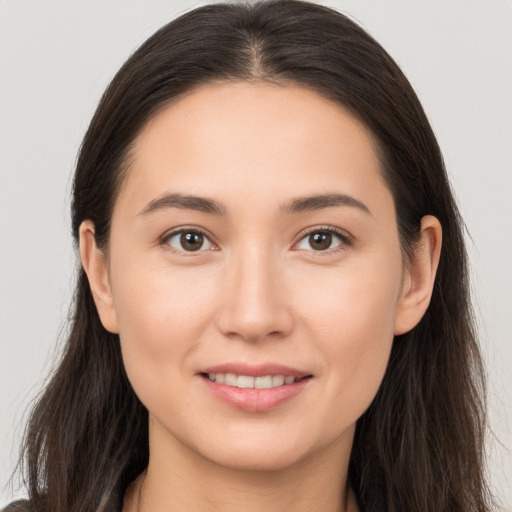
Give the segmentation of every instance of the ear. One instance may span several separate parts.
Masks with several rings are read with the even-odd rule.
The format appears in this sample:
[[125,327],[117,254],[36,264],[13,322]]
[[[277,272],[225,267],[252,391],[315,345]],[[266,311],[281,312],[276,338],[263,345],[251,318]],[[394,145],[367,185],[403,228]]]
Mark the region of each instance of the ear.
[[402,290],[398,304],[395,319],[395,335],[403,334],[414,328],[419,322],[425,313],[429,305],[433,289],[441,252],[442,238],[442,229],[439,220],[435,217],[429,215],[422,218],[420,238],[414,248],[404,275]]
[[111,289],[106,258],[103,253],[97,246],[95,238],[95,227],[91,220],[86,220],[81,223],[79,230],[79,239],[80,255],[83,268],[87,275],[95,304],[102,324],[107,331],[114,333],[118,333],[118,324]]

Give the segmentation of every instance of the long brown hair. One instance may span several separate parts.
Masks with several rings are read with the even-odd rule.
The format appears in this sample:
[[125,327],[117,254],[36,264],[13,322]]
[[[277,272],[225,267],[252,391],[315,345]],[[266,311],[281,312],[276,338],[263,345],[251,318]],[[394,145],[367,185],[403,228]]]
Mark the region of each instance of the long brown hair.
[[[407,253],[418,237],[421,217],[434,214],[443,226],[443,249],[430,307],[415,329],[395,338],[387,371],[374,401],[358,421],[348,477],[363,512],[485,512],[491,507],[483,472],[484,414],[484,377],[469,300],[467,263],[460,216],[452,196],[439,146],[417,97],[395,62],[370,35],[345,16],[329,8],[298,0],[275,0],[248,4],[215,4],[201,7],[179,17],[156,32],[124,64],[107,89],[90,124],[80,150],[74,182],[72,209],[72,230],[77,242],[79,224],[86,219],[94,221],[98,246],[108,250],[111,215],[116,196],[127,171],[126,161],[133,141],[150,117],[193,87],[214,81],[239,80],[269,81],[304,86],[347,108],[369,128],[376,139],[383,173],[395,200],[401,245]],[[33,411],[26,433],[23,464],[29,496],[22,509],[46,512],[84,512],[120,509],[120,501],[127,486],[148,464],[148,413],[133,392],[124,369],[118,336],[105,331],[99,319],[84,270],[78,276],[70,334],[61,361]]]

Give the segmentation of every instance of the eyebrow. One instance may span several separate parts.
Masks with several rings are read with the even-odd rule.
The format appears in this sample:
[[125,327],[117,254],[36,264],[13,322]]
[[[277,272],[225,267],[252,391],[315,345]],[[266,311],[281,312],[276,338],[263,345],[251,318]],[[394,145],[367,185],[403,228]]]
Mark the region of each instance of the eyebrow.
[[[149,202],[147,206],[138,215],[146,215],[155,212],[171,208],[186,209],[198,211],[219,216],[227,216],[227,209],[219,202],[209,198],[177,193],[170,193],[159,197]],[[353,207],[371,215],[369,208],[363,203],[349,195],[337,193],[330,193],[294,198],[288,203],[280,206],[280,213],[283,215],[288,215],[338,206],[344,206]]]
[[166,194],[151,201],[138,215],[146,215],[154,212],[171,208],[188,209],[221,216],[227,215],[227,211],[225,207],[217,201],[207,198],[189,195],[185,195],[177,193],[173,193],[169,194]]
[[330,193],[326,194],[314,195],[311,196],[295,198],[285,205],[281,206],[280,211],[281,213],[286,215],[316,210],[330,207],[343,206],[353,207],[371,215],[369,208],[365,204],[349,195],[337,193]]

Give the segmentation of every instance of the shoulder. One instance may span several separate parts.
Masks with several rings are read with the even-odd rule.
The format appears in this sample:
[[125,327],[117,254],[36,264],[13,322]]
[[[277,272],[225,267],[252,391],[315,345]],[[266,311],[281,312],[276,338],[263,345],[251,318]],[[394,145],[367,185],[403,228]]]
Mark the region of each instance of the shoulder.
[[18,500],[9,504],[2,509],[1,508],[0,512],[29,512],[31,511],[30,502],[29,500]]

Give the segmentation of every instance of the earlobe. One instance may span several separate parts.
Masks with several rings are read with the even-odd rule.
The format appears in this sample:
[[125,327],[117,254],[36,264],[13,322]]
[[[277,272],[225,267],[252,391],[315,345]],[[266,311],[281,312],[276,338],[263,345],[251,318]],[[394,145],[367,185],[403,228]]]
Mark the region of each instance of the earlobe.
[[419,322],[425,313],[430,303],[441,252],[442,238],[442,226],[436,217],[429,215],[422,218],[420,238],[413,250],[404,280],[395,318],[395,335],[403,334],[414,328]]
[[97,246],[94,235],[95,231],[94,224],[89,219],[81,223],[79,230],[79,239],[80,255],[83,268],[87,275],[95,304],[102,324],[107,331],[114,333],[118,333],[118,325],[117,318],[114,306],[108,271],[106,258],[102,252]]

